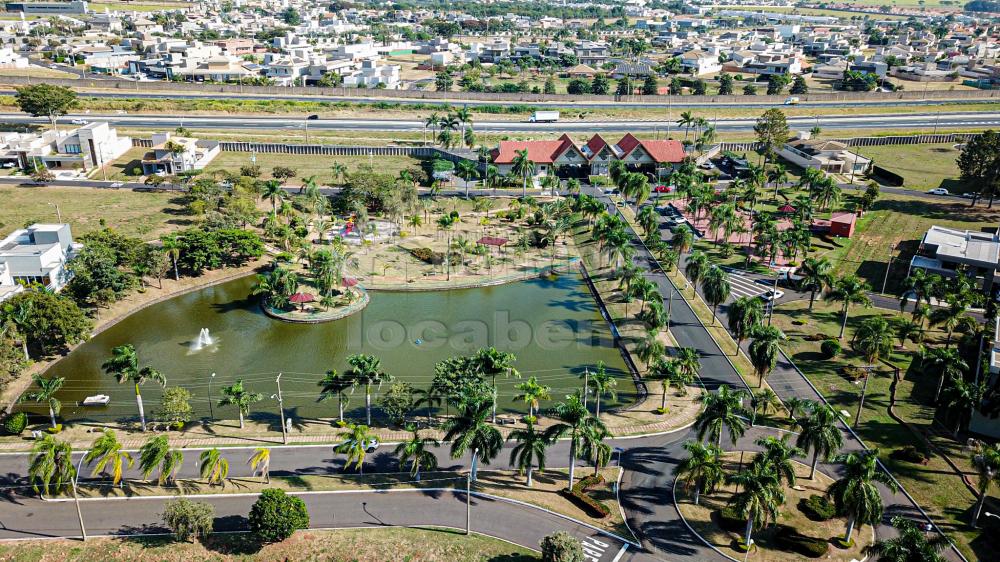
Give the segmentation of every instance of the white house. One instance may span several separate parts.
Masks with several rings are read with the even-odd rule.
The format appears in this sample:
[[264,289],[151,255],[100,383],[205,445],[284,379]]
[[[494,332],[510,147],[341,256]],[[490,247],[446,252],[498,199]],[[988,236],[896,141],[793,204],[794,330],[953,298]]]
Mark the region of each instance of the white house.
[[5,133],[0,136],[0,161],[12,162],[25,169],[31,170],[37,162],[52,170],[69,169],[81,169],[85,171],[92,168],[107,165],[127,152],[132,146],[130,137],[118,137],[116,129],[109,127],[107,122],[92,122],[70,131],[56,131],[50,130],[40,133]]
[[0,302],[23,290],[23,287],[37,284],[53,291],[60,291],[72,277],[65,267],[66,263],[78,252],[82,246],[73,242],[70,226],[66,224],[33,224],[27,228],[15,230],[0,242]]
[[141,163],[143,175],[164,174],[177,174],[198,169],[202,169],[218,155],[221,149],[219,141],[203,140],[187,137],[176,137],[167,132],[152,134],[152,150],[145,155]]

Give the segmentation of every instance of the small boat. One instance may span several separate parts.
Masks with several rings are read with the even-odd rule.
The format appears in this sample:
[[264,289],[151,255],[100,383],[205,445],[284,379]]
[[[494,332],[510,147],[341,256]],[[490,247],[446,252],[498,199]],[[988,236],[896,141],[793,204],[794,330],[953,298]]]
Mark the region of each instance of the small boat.
[[86,397],[81,403],[82,406],[101,406],[108,405],[110,401],[110,396],[101,394],[95,395]]

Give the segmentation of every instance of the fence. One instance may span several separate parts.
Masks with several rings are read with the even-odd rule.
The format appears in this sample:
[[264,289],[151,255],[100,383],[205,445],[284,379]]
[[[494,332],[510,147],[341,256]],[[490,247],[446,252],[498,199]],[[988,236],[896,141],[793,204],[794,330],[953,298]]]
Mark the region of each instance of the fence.
[[[474,151],[457,149],[444,149],[432,147],[384,146],[379,147],[338,145],[311,145],[295,144],[239,142],[223,141],[219,143],[221,151],[234,152],[248,152],[311,155],[338,156],[406,156],[417,158],[439,158],[456,162],[463,160],[477,160],[478,156]],[[133,147],[149,148],[153,147],[151,139],[132,138]]]
[[[843,143],[849,147],[857,147],[943,143],[962,143],[980,135],[982,133],[944,133],[940,134],[926,134],[895,136],[838,138],[825,139]],[[756,151],[761,147],[759,142],[722,142],[707,151],[711,152],[731,151],[735,152]]]

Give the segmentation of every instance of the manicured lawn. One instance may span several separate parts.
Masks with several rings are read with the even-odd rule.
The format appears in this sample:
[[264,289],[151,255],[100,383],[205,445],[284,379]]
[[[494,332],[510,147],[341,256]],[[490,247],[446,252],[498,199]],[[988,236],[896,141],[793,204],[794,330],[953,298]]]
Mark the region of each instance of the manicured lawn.
[[[401,170],[420,167],[421,159],[404,156],[331,156],[259,153],[256,156],[256,164],[261,167],[262,179],[271,179],[271,170],[276,166],[286,166],[296,171],[296,176],[287,183],[296,184],[302,183],[300,177],[317,176],[317,182],[321,184],[332,181],[331,167],[335,162],[346,165],[349,172],[356,171],[361,165],[372,165],[377,172],[397,175]],[[221,152],[205,169],[206,173],[216,170],[226,170],[237,172],[241,166],[250,163],[251,153],[241,152]]]
[[201,561],[226,561],[323,560],[333,562],[404,560],[443,562],[461,561],[480,562],[499,560],[514,562],[539,561],[538,555],[531,550],[494,538],[476,534],[466,536],[456,531],[444,529],[370,527],[372,528],[298,532],[284,542],[261,546],[248,534],[222,534],[212,536],[203,543],[179,543],[169,537],[115,538],[96,538],[84,543],[66,540],[26,541],[0,545],[0,559],[37,562],[68,562],[153,560],[174,562]]
[[959,179],[960,173],[955,160],[961,154],[952,143],[939,143],[937,144],[921,144],[862,147],[858,149],[860,155],[873,159],[876,165],[898,174],[904,178],[904,187],[912,189],[927,189],[943,187],[953,192],[967,192],[968,188]]
[[73,188],[49,186],[24,187],[2,186],[0,190],[0,234],[4,235],[15,229],[34,222],[56,222],[57,216],[54,205],[58,205],[63,221],[70,223],[75,236],[103,228],[101,221],[125,234],[153,240],[160,234],[188,226],[192,222],[183,213],[180,206],[172,203],[177,194],[161,193],[139,193],[128,190]]

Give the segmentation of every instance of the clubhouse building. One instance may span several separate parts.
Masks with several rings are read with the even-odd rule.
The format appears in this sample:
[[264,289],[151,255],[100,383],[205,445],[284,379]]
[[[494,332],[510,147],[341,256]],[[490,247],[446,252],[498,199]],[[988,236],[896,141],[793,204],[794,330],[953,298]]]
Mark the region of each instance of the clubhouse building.
[[594,134],[585,144],[578,144],[565,133],[556,140],[501,141],[499,147],[492,151],[492,159],[502,175],[511,174],[518,151],[526,150],[529,159],[534,163],[536,176],[548,175],[552,168],[559,177],[585,177],[593,175],[607,175],[611,162],[616,160],[624,162],[629,170],[652,174],[658,178],[683,161],[686,156],[682,142],[674,140],[641,140],[629,133],[616,142],[609,142],[599,134]]

